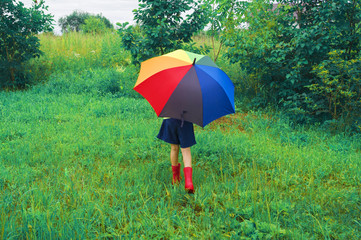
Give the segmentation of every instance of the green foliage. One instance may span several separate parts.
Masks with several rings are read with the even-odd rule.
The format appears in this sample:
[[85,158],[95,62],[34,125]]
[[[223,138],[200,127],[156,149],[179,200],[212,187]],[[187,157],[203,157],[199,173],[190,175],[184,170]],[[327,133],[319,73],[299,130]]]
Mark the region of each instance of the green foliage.
[[101,19],[92,16],[85,19],[85,20],[83,25],[81,25],[81,30],[85,33],[98,34],[102,34],[109,30],[105,24]]
[[329,52],[329,59],[323,61],[318,65],[314,67],[313,72],[317,74],[319,81],[307,87],[315,94],[309,103],[311,107],[316,113],[325,112],[329,113],[332,117],[332,119],[342,119],[342,123],[346,124],[346,126],[351,126],[354,124],[361,130],[361,68],[361,58],[346,60],[344,56],[345,51],[338,51]]
[[74,12],[67,16],[62,17],[59,19],[59,23],[58,23],[62,30],[62,34],[63,33],[74,31],[78,32],[80,31],[80,27],[83,23],[84,24],[86,18],[88,18],[90,14],[85,12],[74,11]]
[[[360,41],[361,34],[360,30],[361,14],[361,9],[358,1],[323,1],[305,0],[299,1],[287,0],[281,1],[277,8],[272,11],[273,5],[270,1],[259,0],[251,2],[248,8],[233,18],[240,23],[247,22],[249,25],[248,29],[235,29],[233,33],[229,33],[229,40],[227,44],[230,48],[226,55],[232,60],[230,61],[240,63],[241,67],[248,71],[249,76],[256,76],[261,90],[254,102],[258,106],[268,104],[276,105],[288,108],[294,114],[301,113],[297,118],[302,119],[307,113],[311,113],[308,102],[310,98],[317,97],[312,101],[317,101],[318,96],[307,87],[318,82],[317,74],[313,71],[313,67],[328,59],[328,53],[336,50],[345,51],[342,56],[344,60],[354,59],[360,52],[361,48]],[[327,108],[326,105],[320,108]]]
[[48,81],[52,73],[62,73],[68,71],[77,72],[86,71],[90,69],[109,68],[114,68],[120,72],[124,70],[124,68],[130,64],[131,55],[118,44],[122,40],[118,35],[111,32],[107,32],[103,34],[91,35],[74,32],[73,32],[57,36],[46,34],[42,34],[38,36],[41,44],[41,49],[44,53],[41,57],[31,60],[25,67],[31,80],[32,84]]
[[41,53],[39,49],[39,40],[36,35],[38,32],[48,30],[52,21],[52,16],[44,13],[47,8],[44,4],[44,0],[37,3],[36,0],[31,8],[25,8],[23,3],[12,0],[5,0],[0,2],[0,88],[7,87],[24,87],[28,81],[23,68],[23,64],[32,58],[39,57]]
[[[172,1],[150,0],[141,0],[138,9],[134,11],[134,18],[140,26],[127,26],[127,23],[123,24],[118,24],[120,27],[119,33],[121,34],[124,47],[131,52],[134,62],[139,62],[154,56],[160,55],[183,47],[185,43],[191,42],[193,34],[202,29],[207,23],[206,15],[204,12],[204,7],[198,0],[180,0]],[[186,17],[182,16],[187,13]]]
[[110,68],[90,69],[84,70],[75,75],[73,71],[58,72],[51,75],[49,81],[44,86],[41,85],[34,88],[40,93],[49,93],[58,95],[67,94],[86,94],[90,96],[101,96],[110,95],[113,97],[121,97],[119,96],[138,98],[141,96],[135,92],[131,90],[133,87],[137,77],[137,68],[131,66],[121,69]]
[[[236,82],[236,88],[239,87],[244,98],[245,102],[249,103],[249,107],[260,106],[266,106],[269,102],[268,97],[272,96],[263,82],[269,80],[269,75],[273,74],[266,61],[268,54],[276,43],[275,35],[277,36],[275,28],[277,24],[277,19],[282,17],[269,10],[273,7],[270,1],[258,0],[250,2],[245,2],[232,6],[233,12],[223,24],[229,26],[223,34],[223,38],[227,47],[227,51],[225,51],[225,55],[229,60],[231,64],[239,64],[242,70],[241,72],[245,72],[240,80],[240,85]],[[237,29],[231,26],[239,26]]]
[[[62,29],[62,33],[67,33],[73,31],[78,32],[82,30],[84,30],[82,25],[87,25],[89,26],[85,26],[85,32],[91,32],[98,31],[102,32],[106,29],[112,29],[114,28],[110,20],[100,14],[95,15],[87,12],[74,11],[74,12],[67,16],[61,17],[59,20],[59,25]],[[98,27],[101,29],[96,29],[94,28]],[[89,19],[88,21],[86,20]]]
[[107,28],[113,30],[114,28],[114,27],[110,20],[107,18],[103,16],[101,15],[103,14],[98,14],[94,16],[92,16],[100,20],[104,23]]
[[[272,70],[281,69],[281,72],[276,79],[281,79],[277,82],[280,89],[278,94],[283,100],[288,101],[288,97],[303,93],[307,93],[306,86],[315,81],[315,77],[312,71],[312,67],[320,63],[328,58],[328,53],[333,49],[345,50],[344,58],[349,59],[361,50],[358,40],[361,35],[355,33],[357,27],[354,23],[361,21],[360,9],[355,8],[356,1],[342,1],[303,1],[291,7],[287,5],[280,8],[280,12],[286,13],[285,23],[283,23],[279,33],[282,37],[278,39],[278,44],[272,53],[273,55],[270,59],[270,63],[274,64]],[[289,4],[293,4],[293,1],[282,1],[282,3]],[[297,14],[297,21],[294,20],[294,14]],[[297,24],[295,28],[294,22]],[[272,79],[276,78],[272,76]]]
[[[234,16],[241,11],[239,10],[247,7],[248,3],[247,1],[222,0],[206,0],[206,9],[210,24],[210,27],[207,32],[208,36],[210,36],[212,40],[213,60],[216,62],[222,49],[224,43],[227,39],[226,35],[231,36],[230,32],[234,32]],[[217,47],[217,39],[219,43]]]

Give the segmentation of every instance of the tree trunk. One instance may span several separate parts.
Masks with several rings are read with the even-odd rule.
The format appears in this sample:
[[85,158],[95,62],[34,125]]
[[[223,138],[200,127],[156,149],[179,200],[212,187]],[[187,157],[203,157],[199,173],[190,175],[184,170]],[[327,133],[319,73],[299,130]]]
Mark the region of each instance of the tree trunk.
[[15,82],[15,70],[11,65],[12,60],[10,55],[8,51],[8,49],[5,45],[5,49],[7,57],[7,61],[10,66],[9,69],[11,81],[13,84],[14,86]]

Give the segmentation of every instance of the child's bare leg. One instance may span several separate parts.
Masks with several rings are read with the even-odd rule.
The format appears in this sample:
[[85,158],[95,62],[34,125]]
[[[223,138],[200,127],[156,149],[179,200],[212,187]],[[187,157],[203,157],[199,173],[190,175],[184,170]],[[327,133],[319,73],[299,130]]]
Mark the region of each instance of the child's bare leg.
[[178,166],[178,162],[179,148],[180,148],[179,145],[173,144],[171,144],[171,150],[170,154],[171,164],[173,166]]
[[190,147],[186,148],[181,148],[182,155],[183,157],[184,167],[192,167],[192,160]]

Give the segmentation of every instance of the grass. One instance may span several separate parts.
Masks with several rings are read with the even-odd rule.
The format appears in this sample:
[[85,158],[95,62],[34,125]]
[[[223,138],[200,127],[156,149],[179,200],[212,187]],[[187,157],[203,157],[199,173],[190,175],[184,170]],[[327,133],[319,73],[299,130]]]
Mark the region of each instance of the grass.
[[109,32],[102,35],[80,34],[73,31],[62,36],[58,36],[45,33],[39,35],[41,45],[40,49],[44,54],[39,58],[31,60],[26,66],[31,77],[35,83],[47,81],[50,76],[54,73],[62,73],[65,71],[80,72],[86,69],[108,68],[121,69],[130,64],[130,54],[123,49],[120,44],[121,40],[118,34],[114,32]]
[[70,63],[68,70],[51,72],[49,81],[25,91],[0,93],[0,239],[101,239],[105,238],[160,239],[361,239],[360,195],[361,173],[361,147],[360,136],[332,135],[316,126],[296,126],[281,115],[263,112],[240,112],[220,119],[203,128],[195,127],[197,143],[192,149],[196,192],[193,196],[186,194],[183,185],[175,186],[171,185],[171,171],[169,159],[169,146],[155,138],[161,123],[147,102],[131,90],[137,76],[137,69],[130,65],[107,67],[97,67],[71,70]]

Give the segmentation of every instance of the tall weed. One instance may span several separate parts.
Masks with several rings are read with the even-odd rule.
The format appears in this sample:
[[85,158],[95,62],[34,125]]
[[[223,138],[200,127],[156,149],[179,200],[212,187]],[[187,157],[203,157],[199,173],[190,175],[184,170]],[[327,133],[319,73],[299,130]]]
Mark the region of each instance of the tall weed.
[[61,36],[57,36],[48,34],[43,34],[39,35],[41,46],[41,50],[44,54],[39,58],[31,60],[28,64],[27,68],[29,73],[32,77],[34,83],[47,81],[52,73],[61,73],[67,71],[78,72],[89,69],[102,68],[121,68],[129,65],[130,61],[130,55],[121,47],[119,35],[110,32],[100,35],[84,34],[75,32],[71,32]]
[[50,93],[59,95],[72,93],[75,94],[89,94],[95,96],[103,96],[108,94],[119,97],[124,96],[138,98],[139,94],[132,90],[137,76],[137,69],[131,65],[126,68],[121,68],[113,69],[115,68],[103,69],[93,69],[85,70],[77,74],[70,71],[66,71],[62,73],[56,73],[52,74],[48,82],[42,85],[36,86],[34,87],[34,91],[45,93]]

